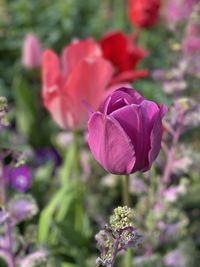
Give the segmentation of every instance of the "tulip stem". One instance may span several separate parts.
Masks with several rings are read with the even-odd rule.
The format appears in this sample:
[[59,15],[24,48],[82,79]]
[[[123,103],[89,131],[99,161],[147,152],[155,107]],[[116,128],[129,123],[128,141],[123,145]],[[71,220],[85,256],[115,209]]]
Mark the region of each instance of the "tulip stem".
[[[127,206],[130,207],[130,202],[129,185],[129,175],[126,175],[122,177],[122,192],[123,206]],[[126,250],[126,252],[124,260],[124,266],[127,267],[133,267],[133,256],[132,251],[130,248]]]
[[129,175],[126,175],[122,177],[123,181],[122,189],[123,191],[122,190],[123,205],[126,206],[130,206],[130,202],[129,189]]
[[73,138],[75,150],[74,161],[74,166],[75,180],[76,186],[77,202],[75,208],[75,229],[80,232],[82,228],[83,224],[83,184],[81,180],[80,165],[80,155],[79,146],[78,133],[76,132],[73,133]]

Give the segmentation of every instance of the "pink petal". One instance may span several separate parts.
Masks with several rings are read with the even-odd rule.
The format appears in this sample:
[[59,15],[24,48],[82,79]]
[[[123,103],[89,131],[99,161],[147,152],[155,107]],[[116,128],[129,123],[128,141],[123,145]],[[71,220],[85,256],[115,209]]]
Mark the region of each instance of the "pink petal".
[[[110,114],[110,116],[114,117],[119,123],[131,140],[133,145],[135,149],[136,158],[136,162],[134,167],[134,171],[136,171],[146,169],[148,162],[148,152],[150,148],[150,134],[152,127],[150,120],[151,114],[151,110],[149,110],[150,116],[149,114],[149,118],[146,113],[145,107],[142,107],[143,101],[141,105],[142,106],[136,105],[129,105],[119,109]],[[149,106],[151,107],[151,104],[149,102]],[[157,107],[157,111],[159,110]]]
[[105,102],[100,108],[100,111],[103,113],[107,114],[107,115],[111,113],[117,109],[127,105],[128,104],[140,104],[144,99],[136,90],[132,88],[127,88],[123,87],[121,88],[120,88],[114,92],[113,93]]
[[74,42],[65,48],[63,52],[63,61],[64,69],[68,76],[69,76],[74,69],[80,61],[85,59],[87,58],[100,57],[102,54],[101,50],[99,46],[92,38],[89,38],[84,41],[78,41]]
[[25,39],[24,41],[22,55],[22,62],[25,67],[30,68],[30,69],[39,67],[41,63],[42,50],[40,42],[38,38],[33,34],[28,34]]
[[69,105],[66,96],[66,91],[64,95],[62,92],[65,88],[63,88],[63,79],[61,74],[59,58],[54,52],[49,49],[43,53],[42,68],[43,90],[42,92],[44,104],[45,106],[51,114],[54,120],[61,128],[65,129],[69,129],[73,122],[73,117],[69,111]]
[[68,101],[70,103],[71,109],[76,116],[76,121],[77,127],[82,127],[85,123],[88,117],[88,113],[87,111],[86,104],[90,106],[94,110],[96,111],[104,97],[104,93],[105,89],[111,78],[113,71],[111,64],[105,60],[101,58],[95,58],[97,59],[85,60],[81,61],[76,68],[72,73],[69,78],[67,83]]
[[118,109],[110,114],[110,116],[114,117],[119,123],[126,133],[130,139],[135,149],[137,156],[137,145],[141,137],[140,136],[140,122],[139,111],[140,107],[137,105],[128,105],[119,109]]
[[115,119],[110,116],[106,116],[99,112],[95,112],[91,117],[88,123],[88,129],[89,133],[88,142],[93,155],[96,159],[105,169],[111,173],[118,174],[130,174],[133,168],[135,161],[135,152],[130,139],[120,125]]
[[43,53],[42,62],[42,75],[43,85],[43,89],[42,93],[44,98],[48,97],[48,94],[54,92],[52,91],[56,91],[60,85],[61,79],[61,74],[59,58],[58,57],[52,50],[48,49]]
[[64,97],[60,95],[59,92],[55,92],[53,95],[46,100],[44,102],[46,107],[50,113],[54,121],[63,129],[69,129],[73,128],[74,120],[72,115],[68,106],[67,99],[63,98]]
[[151,167],[152,162],[155,160],[159,153],[161,147],[162,129],[162,119],[166,113],[167,112],[167,108],[166,105],[162,105],[160,108],[160,112],[157,115],[155,119],[155,121],[151,132],[150,139],[150,149],[148,157],[149,163]]
[[142,128],[143,138],[139,141],[141,141],[141,145],[140,152],[136,166],[138,165],[139,166],[138,168],[142,171],[147,171],[150,167],[151,166],[149,163],[148,156],[150,148],[150,137],[152,129],[154,124],[157,119],[157,115],[158,115],[160,111],[159,106],[155,103],[151,101],[144,100],[141,105],[141,116]]

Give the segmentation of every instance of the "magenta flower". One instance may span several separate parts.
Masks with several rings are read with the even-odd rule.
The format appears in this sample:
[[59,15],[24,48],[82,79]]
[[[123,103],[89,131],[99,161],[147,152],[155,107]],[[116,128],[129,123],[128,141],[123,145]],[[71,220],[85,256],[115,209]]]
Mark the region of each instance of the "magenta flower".
[[176,25],[179,23],[188,19],[194,7],[198,0],[168,0],[166,6],[166,18],[169,26],[173,29],[175,29]]
[[33,34],[28,34],[25,38],[22,51],[22,64],[23,64],[25,68],[32,69],[40,67],[41,64],[42,50],[40,42],[37,37]]
[[88,123],[88,142],[92,153],[97,161],[109,172],[115,174],[130,174],[139,171],[143,172],[149,170],[153,162],[156,158],[161,148],[162,123],[162,119],[167,110],[166,105],[159,106],[155,103],[144,99],[136,90],[128,88],[120,88],[110,95],[103,104],[98,112],[92,113]]
[[186,57],[187,56],[192,56],[198,53],[199,55],[200,47],[200,24],[190,23],[187,29],[186,36],[184,40],[182,45],[183,47],[183,51]]
[[20,166],[11,170],[10,175],[10,181],[13,188],[21,192],[25,192],[29,189],[31,188],[32,184],[32,175],[30,170],[28,166],[24,165],[22,166]]

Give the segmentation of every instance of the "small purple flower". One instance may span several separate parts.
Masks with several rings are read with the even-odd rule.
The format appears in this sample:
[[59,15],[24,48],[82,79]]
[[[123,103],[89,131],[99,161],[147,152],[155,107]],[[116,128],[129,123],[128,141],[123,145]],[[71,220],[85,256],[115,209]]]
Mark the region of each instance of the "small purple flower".
[[146,184],[139,178],[135,176],[130,180],[130,191],[134,193],[146,193],[148,190],[148,188]]
[[6,222],[9,218],[9,213],[5,210],[1,208],[0,209],[0,225]]
[[9,243],[8,236],[4,234],[5,235],[0,235],[0,249],[5,249],[6,251],[9,247]]
[[21,192],[25,192],[29,189],[31,188],[32,184],[32,175],[29,167],[25,165],[14,168],[14,169],[11,170],[10,175],[10,181],[13,188]]
[[38,211],[38,209],[37,205],[35,201],[31,196],[26,194],[27,195],[18,195],[16,196],[9,202],[8,207],[9,212],[12,218],[12,222],[13,224],[14,225],[21,222],[22,221],[29,219],[36,215]]
[[170,252],[165,256],[164,261],[165,265],[167,266],[176,267],[174,266],[179,267],[185,267],[187,262],[186,262],[187,260],[184,254],[180,249],[175,249],[177,250],[174,250]]
[[169,202],[175,202],[178,198],[180,195],[184,194],[185,189],[184,186],[185,185],[179,185],[177,186],[172,186],[163,191],[161,195],[162,195],[163,199],[164,199]]
[[38,166],[42,165],[46,162],[48,161],[52,161],[53,162],[55,167],[59,166],[61,164],[61,160],[62,160],[59,154],[56,149],[47,147],[47,148],[38,149],[35,153],[36,163]]
[[149,170],[153,162],[157,157],[161,147],[162,125],[162,119],[167,110],[165,105],[160,106],[153,102],[145,99],[135,90],[131,88],[120,88],[112,93],[105,101],[98,112],[92,113],[88,123],[88,140],[89,146],[93,155],[100,164],[109,172],[115,174],[130,174],[139,171],[143,172]]
[[42,264],[47,262],[47,258],[48,254],[47,252],[41,249],[41,250],[34,252],[28,255],[24,258],[21,260],[20,265],[22,267],[27,267],[34,266],[38,265],[36,266],[41,266]]
[[179,188],[177,187],[173,187],[169,188],[163,192],[163,195],[164,199],[165,199],[170,202],[175,202],[177,200],[179,193]]

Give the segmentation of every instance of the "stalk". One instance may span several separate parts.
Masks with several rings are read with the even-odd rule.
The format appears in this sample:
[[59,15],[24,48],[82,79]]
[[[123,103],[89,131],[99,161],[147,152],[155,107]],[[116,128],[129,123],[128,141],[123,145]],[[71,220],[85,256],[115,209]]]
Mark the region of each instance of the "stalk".
[[83,183],[81,179],[80,160],[80,154],[78,138],[78,133],[74,131],[73,136],[74,146],[75,150],[74,157],[74,172],[75,176],[76,194],[77,200],[75,208],[75,229],[80,232],[82,231],[83,223],[83,216],[84,218],[83,209],[83,187],[84,187]]
[[[6,231],[6,235],[8,239],[8,247],[5,252],[4,254],[6,255],[6,260],[8,264],[9,267],[16,267],[15,258],[12,249],[12,243],[13,245],[12,236],[12,229],[11,225],[9,221],[6,221],[5,223]],[[3,165],[1,161],[0,164],[0,205],[4,206],[2,207],[6,206],[7,198],[6,186],[5,181],[3,175]]]
[[[127,206],[130,207],[130,199],[129,186],[129,182],[130,178],[129,175],[126,175],[122,177],[122,198],[123,206]],[[133,267],[133,256],[132,251],[130,248],[126,250],[124,262],[124,266],[127,267]]]

